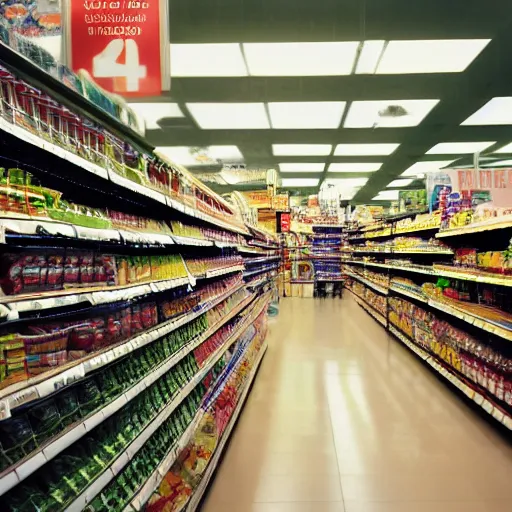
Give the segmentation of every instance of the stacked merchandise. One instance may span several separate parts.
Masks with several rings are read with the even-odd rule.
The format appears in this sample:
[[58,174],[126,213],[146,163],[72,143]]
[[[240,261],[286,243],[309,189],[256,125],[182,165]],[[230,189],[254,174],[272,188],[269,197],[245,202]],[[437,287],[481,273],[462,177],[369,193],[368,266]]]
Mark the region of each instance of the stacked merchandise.
[[[457,209],[447,197],[441,204],[442,210],[430,216],[422,214],[414,219],[393,220],[373,226],[373,232],[368,228],[356,230],[351,236],[350,259],[345,265],[347,274],[350,278],[349,287],[362,307],[435,370],[502,424],[512,430],[512,353],[510,347],[512,339],[512,306],[509,290],[512,285],[512,223],[507,220],[509,211],[504,211],[499,223],[493,215],[491,220],[460,226],[461,219],[472,219],[482,212],[479,206],[472,213],[466,209]],[[429,250],[419,250],[425,231],[430,233]],[[369,243],[387,247],[386,251],[370,251]],[[405,253],[407,248],[407,260],[402,256],[394,253]],[[438,238],[443,240],[442,246],[437,242]],[[368,242],[371,237],[378,240]]]
[[[5,510],[105,510],[142,509],[153,494],[161,493],[161,477],[182,459],[181,452],[202,436],[202,418],[210,414],[218,426],[219,443],[210,447],[208,467],[202,481],[206,483],[218,460],[265,350],[266,312],[270,298],[265,289],[248,286],[244,279],[244,260],[236,247],[258,243],[229,205],[184,170],[161,160],[137,134],[104,121],[106,117],[91,104],[91,118],[103,120],[104,126],[59,104],[51,88],[41,91],[16,78],[16,69],[0,69],[2,151],[0,175],[0,222],[4,243],[0,263],[0,496]],[[192,484],[187,492],[192,507],[205,488]],[[39,69],[26,65],[40,84],[47,84]],[[138,215],[140,211],[150,212],[154,219]]]

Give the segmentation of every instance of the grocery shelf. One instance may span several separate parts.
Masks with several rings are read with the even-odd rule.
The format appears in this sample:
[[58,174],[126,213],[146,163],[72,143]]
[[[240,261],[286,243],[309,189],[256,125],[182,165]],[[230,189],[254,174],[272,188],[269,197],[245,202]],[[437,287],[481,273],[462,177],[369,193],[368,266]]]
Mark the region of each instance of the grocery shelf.
[[[85,507],[113,478],[119,474],[122,470],[155,432],[162,423],[167,420],[174,411],[188,395],[204,378],[228,349],[243,333],[250,325],[254,319],[251,315],[248,319],[244,319],[241,324],[213,354],[209,358],[205,365],[201,369],[163,410],[159,412],[145,428],[109,466],[98,478],[94,481],[71,503],[66,507],[65,511],[82,511]],[[262,307],[259,312],[263,311]]]
[[436,238],[443,238],[466,235],[504,229],[512,229],[512,215],[504,215],[506,216],[492,218],[488,220],[470,224],[463,227],[443,230],[436,234]]
[[175,199],[168,196],[157,190],[152,189],[128,179],[118,174],[112,170],[104,168],[52,143],[40,138],[17,125],[12,124],[0,117],[0,130],[1,130],[23,141],[46,151],[81,169],[113,183],[128,190],[167,206],[188,216],[204,221],[221,228],[241,234],[249,235],[249,233],[245,228],[236,226],[226,222],[219,218],[212,216],[188,206]]
[[77,288],[23,295],[13,295],[0,298],[0,304],[6,307],[9,311],[0,312],[0,317],[5,316],[12,320],[17,318],[19,313],[23,313],[80,304],[87,302],[94,306],[121,301],[125,301],[153,293],[157,293],[187,285],[194,286],[195,282],[194,277],[181,278],[153,281],[140,284],[121,285],[113,286]]
[[[236,316],[247,307],[254,297],[252,296],[238,304],[216,324],[197,337],[191,340],[177,352],[173,354],[147,375],[111,402],[71,426],[26,458],[17,463],[13,468],[0,477],[0,492],[5,492],[41,467],[54,457],[93,429],[123,407],[160,378],[185,357],[208,339],[227,322]],[[200,312],[201,315],[228,297],[224,297]],[[16,480],[11,475],[15,474]],[[242,285],[236,288],[241,289]]]
[[[89,373],[118,359],[164,336],[197,318],[214,307],[245,286],[241,284],[211,300],[205,307],[159,324],[119,344],[99,352],[93,353],[87,358],[69,363],[60,367],[53,371],[46,372],[25,381],[11,385],[0,391],[0,402],[4,411],[9,411],[3,415],[3,419],[9,417],[12,410],[33,401],[46,397],[67,386],[74,384]],[[227,322],[243,308],[238,305],[227,315],[221,319],[223,323]],[[219,324],[216,330],[223,324]]]
[[386,288],[371,281],[355,273],[349,272],[346,271],[345,274],[361,282],[367,286],[374,289],[375,290],[384,295],[388,295],[389,291],[388,288]]
[[[258,371],[259,367],[267,349],[267,343],[264,342],[252,369],[247,379],[247,382],[223,434],[222,438],[218,444],[205,472],[190,501],[185,510],[188,512],[192,512],[198,509],[198,507],[221,457],[226,444],[241,412],[252,385],[252,383]],[[141,510],[141,505],[145,502],[140,502],[139,507],[133,507],[134,510]],[[126,508],[124,512],[129,512]]]
[[253,264],[262,263],[270,261],[273,261],[281,259],[281,256],[277,255],[278,256],[268,256],[251,259],[246,259],[245,262],[245,266]]
[[404,296],[406,296],[425,303],[428,303],[428,297],[417,294],[411,291],[410,291],[398,286],[393,286],[391,283],[389,290]]
[[512,287],[512,275],[505,275],[482,272],[480,272],[476,269],[469,270],[467,272],[454,266],[452,270],[446,266],[440,267],[434,266],[435,275],[456,279],[474,282],[478,283]]
[[262,273],[268,272],[274,270],[275,270],[279,267],[274,265],[264,269],[260,269],[253,271],[248,272],[244,272],[244,278],[245,278]]
[[366,254],[403,254],[442,255],[452,255],[454,254],[452,250],[438,250],[412,249],[392,249],[390,248],[386,250],[376,250],[369,248],[365,249],[355,249],[349,252],[355,253]]
[[354,260],[348,260],[344,262],[347,264],[355,264],[372,267],[378,268],[382,268],[391,269],[410,272],[431,275],[437,275],[432,266],[426,266],[414,265],[416,266],[404,265],[400,266],[398,265],[382,263],[360,261]]
[[237,265],[218,269],[209,270],[202,276],[201,276],[196,279],[208,279],[225,275],[232,273],[243,271],[245,269],[244,265]]
[[388,325],[387,320],[383,315],[374,308],[358,295],[350,289],[348,289],[353,296],[357,304],[367,311],[367,313],[371,316],[378,322],[385,327]]
[[174,243],[181,245],[192,246],[208,246],[210,247],[214,245],[214,242],[204,239],[188,237],[180,236],[172,234],[171,237]]
[[446,367],[437,362],[435,358],[417,345],[396,328],[392,325],[389,325],[389,331],[399,340],[418,356],[428,364],[438,373],[448,380],[452,384],[499,422],[512,431],[512,417],[507,414],[485,396],[466,384],[465,382],[453,373],[446,369]]
[[1,63],[21,78],[26,80],[36,87],[46,92],[75,112],[90,119],[114,132],[117,136],[129,141],[137,147],[149,152],[153,150],[153,146],[141,135],[96,105],[88,99],[71,88],[10,47],[0,41],[1,57]]
[[445,313],[458,318],[468,323],[504,339],[512,342],[512,330],[501,327],[492,321],[481,318],[469,312],[445,302],[440,302],[433,299],[428,299],[428,305]]

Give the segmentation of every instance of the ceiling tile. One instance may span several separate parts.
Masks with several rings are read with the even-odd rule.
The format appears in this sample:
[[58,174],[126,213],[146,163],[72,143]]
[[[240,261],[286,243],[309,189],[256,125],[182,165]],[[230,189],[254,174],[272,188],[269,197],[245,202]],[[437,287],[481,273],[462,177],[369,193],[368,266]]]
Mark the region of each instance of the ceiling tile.
[[374,156],[389,155],[395,151],[399,145],[394,143],[377,143],[373,144],[337,144],[334,154],[336,156]]
[[346,103],[344,102],[277,102],[268,104],[271,124],[274,129],[336,129],[339,127]]
[[441,73],[460,72],[464,71],[489,43],[490,39],[468,39],[454,40],[415,40],[389,41],[377,69],[377,74],[402,74],[425,73]]
[[330,155],[333,146],[329,144],[273,144],[272,148],[274,156],[325,156]]
[[171,77],[234,77],[247,76],[247,71],[241,50],[240,45],[235,43],[219,44],[171,44],[171,49],[170,53],[171,61]]
[[380,169],[383,163],[366,163],[358,162],[356,163],[331,163],[328,169],[328,172],[372,172],[376,171]]
[[320,76],[349,75],[352,70],[359,42],[312,42],[310,43],[243,43],[244,51],[249,71],[252,76]]
[[323,172],[325,167],[325,163],[279,163],[279,168],[281,172]]
[[158,103],[128,103],[128,106],[139,116],[145,121],[146,129],[161,129],[157,122],[157,121],[164,118],[176,118],[185,117],[178,105],[174,103],[156,102]]
[[416,180],[413,179],[396,179],[398,180],[394,180],[389,184],[387,186],[388,188],[403,187],[409,186],[411,184]]
[[512,153],[512,143],[510,143],[495,151],[495,153]]
[[481,108],[464,121],[461,125],[512,125],[512,97],[495,97],[488,102]]
[[452,142],[448,143],[440,143],[428,150],[426,154],[471,154],[477,152],[482,151],[496,143],[494,142]]
[[448,161],[436,161],[422,162],[418,162],[414,164],[405,171],[403,172],[401,176],[414,176],[424,174],[428,172],[435,172],[447,166],[453,162],[453,159]]
[[399,195],[399,191],[397,190],[387,190],[383,191],[380,191],[378,195],[373,198],[373,200],[394,201],[398,200]]
[[312,178],[283,178],[281,187],[314,187],[318,185],[320,179]]
[[[390,100],[368,101],[355,101],[350,105],[344,126],[346,128],[367,128],[376,127],[380,128],[391,127],[404,127],[415,126],[419,124],[437,104],[439,100],[434,99],[430,100]],[[393,115],[393,113],[402,110],[404,115]]]
[[187,103],[186,105],[191,114],[202,129],[269,129],[270,127],[263,103]]

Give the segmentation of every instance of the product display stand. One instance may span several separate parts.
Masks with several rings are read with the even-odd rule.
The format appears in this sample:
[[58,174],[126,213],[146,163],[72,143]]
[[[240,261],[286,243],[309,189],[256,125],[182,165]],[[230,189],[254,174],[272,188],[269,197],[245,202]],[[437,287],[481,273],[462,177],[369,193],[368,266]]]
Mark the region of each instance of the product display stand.
[[[236,421],[266,349],[267,314],[281,257],[276,239],[258,229],[246,226],[233,208],[184,169],[160,158],[143,138],[80,95],[74,112],[71,91],[21,56],[2,46],[6,59],[0,62],[0,125],[2,152],[0,159],[0,233],[3,249],[0,256],[0,493],[5,510],[92,511],[151,510],[171,501],[194,510],[202,495]],[[180,468],[201,441],[206,428],[219,442],[197,455],[203,462],[189,481]]]
[[451,229],[439,230],[439,216],[419,216],[414,220],[393,220],[353,230],[349,238],[352,246],[347,249],[349,260],[345,262],[345,271],[349,279],[347,285],[357,303],[399,340],[495,419],[512,430],[512,355],[510,344],[512,337],[512,315],[508,298],[512,279],[509,268],[509,241],[512,236],[512,223],[505,217]]

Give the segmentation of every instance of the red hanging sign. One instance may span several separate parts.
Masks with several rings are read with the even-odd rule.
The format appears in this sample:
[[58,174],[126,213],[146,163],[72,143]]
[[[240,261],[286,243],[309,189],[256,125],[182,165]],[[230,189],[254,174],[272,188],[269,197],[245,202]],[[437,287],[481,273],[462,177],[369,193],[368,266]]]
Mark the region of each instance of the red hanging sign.
[[169,89],[170,74],[167,2],[160,0],[135,1],[131,0],[108,1],[66,0],[65,11],[67,43],[67,64],[75,71],[84,70],[105,90],[125,96],[158,95],[164,90]]
[[290,232],[290,222],[291,218],[290,213],[284,213],[284,211],[281,215],[280,221],[281,225],[281,232],[284,233]]

